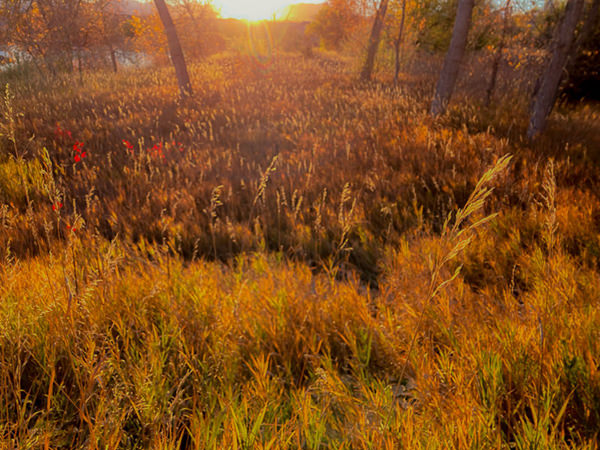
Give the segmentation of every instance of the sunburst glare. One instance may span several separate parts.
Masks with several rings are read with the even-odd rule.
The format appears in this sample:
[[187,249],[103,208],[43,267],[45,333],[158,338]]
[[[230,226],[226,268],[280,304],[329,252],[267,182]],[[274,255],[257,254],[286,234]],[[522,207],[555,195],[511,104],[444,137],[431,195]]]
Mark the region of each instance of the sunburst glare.
[[[284,18],[285,12],[287,7],[295,1],[287,0],[261,0],[257,1],[253,0],[214,0],[213,5],[220,13],[223,18],[233,18],[251,21],[257,21],[271,19],[275,18],[278,19]],[[302,3],[321,3],[321,0],[302,0]]]

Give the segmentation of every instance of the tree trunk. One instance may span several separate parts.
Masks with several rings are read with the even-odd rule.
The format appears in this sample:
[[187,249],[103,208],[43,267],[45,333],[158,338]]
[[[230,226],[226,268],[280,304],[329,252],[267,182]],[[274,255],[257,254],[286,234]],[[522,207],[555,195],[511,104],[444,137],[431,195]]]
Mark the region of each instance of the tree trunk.
[[503,26],[500,43],[498,44],[492,65],[492,70],[490,80],[488,87],[486,91],[486,98],[485,105],[488,106],[490,105],[492,96],[497,80],[497,76],[502,55],[506,42],[506,35],[508,27],[508,23],[510,14],[510,6],[511,0],[507,0],[504,12],[504,17]]
[[83,85],[83,64],[81,50],[82,49],[78,49],[77,54],[77,59],[78,69],[79,79],[80,85]]
[[474,5],[474,0],[459,0],[452,36],[449,48],[439,77],[430,112],[434,116],[444,113],[446,109],[454,88],[458,75],[460,64],[464,55],[472,16],[472,12]]
[[368,81],[371,79],[375,58],[380,41],[380,38],[383,27],[388,4],[388,0],[382,0],[376,13],[369,40],[366,59],[360,76],[361,80]]
[[155,4],[164,27],[167,38],[171,60],[175,70],[182,99],[192,95],[192,89],[186,64],[183,53],[177,33],[177,32],[166,4],[164,0],[154,0]]
[[574,32],[580,17],[583,8],[584,0],[569,0],[566,7],[563,19],[557,27],[552,47],[552,56],[541,77],[539,84],[539,88],[533,100],[532,113],[530,120],[527,136],[530,140],[535,138],[545,127],[547,118],[550,113],[555,102],[559,86],[568,58],[574,39]]
[[394,42],[395,58],[394,84],[398,83],[399,74],[400,70],[400,48],[403,36],[404,25],[405,21],[406,5],[406,0],[403,0],[401,10],[401,20],[397,36]]
[[492,64],[492,69],[489,83],[486,92],[485,107],[489,106],[491,102],[492,96],[497,80],[497,76],[499,68],[500,62],[502,58],[503,43],[502,42],[496,50]]
[[590,5],[585,24],[580,35],[579,35],[576,43],[579,47],[587,41],[590,37],[598,21],[600,14],[600,0],[594,0],[592,4]]
[[578,35],[569,54],[568,60],[564,71],[567,78],[564,80],[564,84],[568,83],[571,74],[573,70],[582,46],[586,43],[591,36],[598,21],[600,12],[600,0],[594,0],[592,4],[589,7],[582,30]]
[[114,73],[116,73],[118,72],[118,68],[115,50],[114,49],[111,44],[110,49],[110,56]]

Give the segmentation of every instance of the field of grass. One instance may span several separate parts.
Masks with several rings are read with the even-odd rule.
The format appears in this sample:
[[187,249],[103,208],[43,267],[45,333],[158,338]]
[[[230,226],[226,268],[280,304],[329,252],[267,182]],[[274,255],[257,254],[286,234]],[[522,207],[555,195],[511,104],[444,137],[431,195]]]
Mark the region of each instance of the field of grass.
[[280,56],[267,64],[231,54],[217,56],[191,68],[195,97],[179,103],[173,75],[169,69],[153,68],[58,79],[20,78],[11,71],[1,75],[0,137],[0,449],[289,449],[506,448],[529,449],[597,448],[600,393],[600,107],[585,104],[555,109],[546,132],[533,145],[525,139],[528,93],[514,88],[485,108],[465,79],[448,114],[433,120],[427,113],[435,77],[408,72],[397,88],[383,80],[368,85],[356,82],[356,61],[326,56]]

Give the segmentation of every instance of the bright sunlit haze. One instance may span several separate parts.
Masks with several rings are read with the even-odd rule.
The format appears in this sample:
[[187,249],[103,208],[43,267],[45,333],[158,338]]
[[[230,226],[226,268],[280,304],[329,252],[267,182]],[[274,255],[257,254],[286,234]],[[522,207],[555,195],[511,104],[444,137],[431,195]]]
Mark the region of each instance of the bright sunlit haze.
[[[262,0],[258,1],[252,0],[214,0],[213,4],[216,10],[220,12],[222,18],[230,18],[241,19],[251,21],[257,21],[276,18],[279,19],[285,19],[285,9],[294,2],[283,0]],[[319,0],[306,0],[302,3],[323,3]]]

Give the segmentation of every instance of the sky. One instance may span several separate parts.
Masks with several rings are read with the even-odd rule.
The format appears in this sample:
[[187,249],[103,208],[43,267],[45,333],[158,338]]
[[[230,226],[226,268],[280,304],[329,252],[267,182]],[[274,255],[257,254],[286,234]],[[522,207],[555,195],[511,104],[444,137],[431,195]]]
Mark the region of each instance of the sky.
[[286,6],[296,3],[321,3],[325,0],[234,0],[213,0],[213,4],[216,9],[220,11],[223,18],[232,18],[243,19],[253,21],[267,19],[272,19],[274,14],[281,13]]

